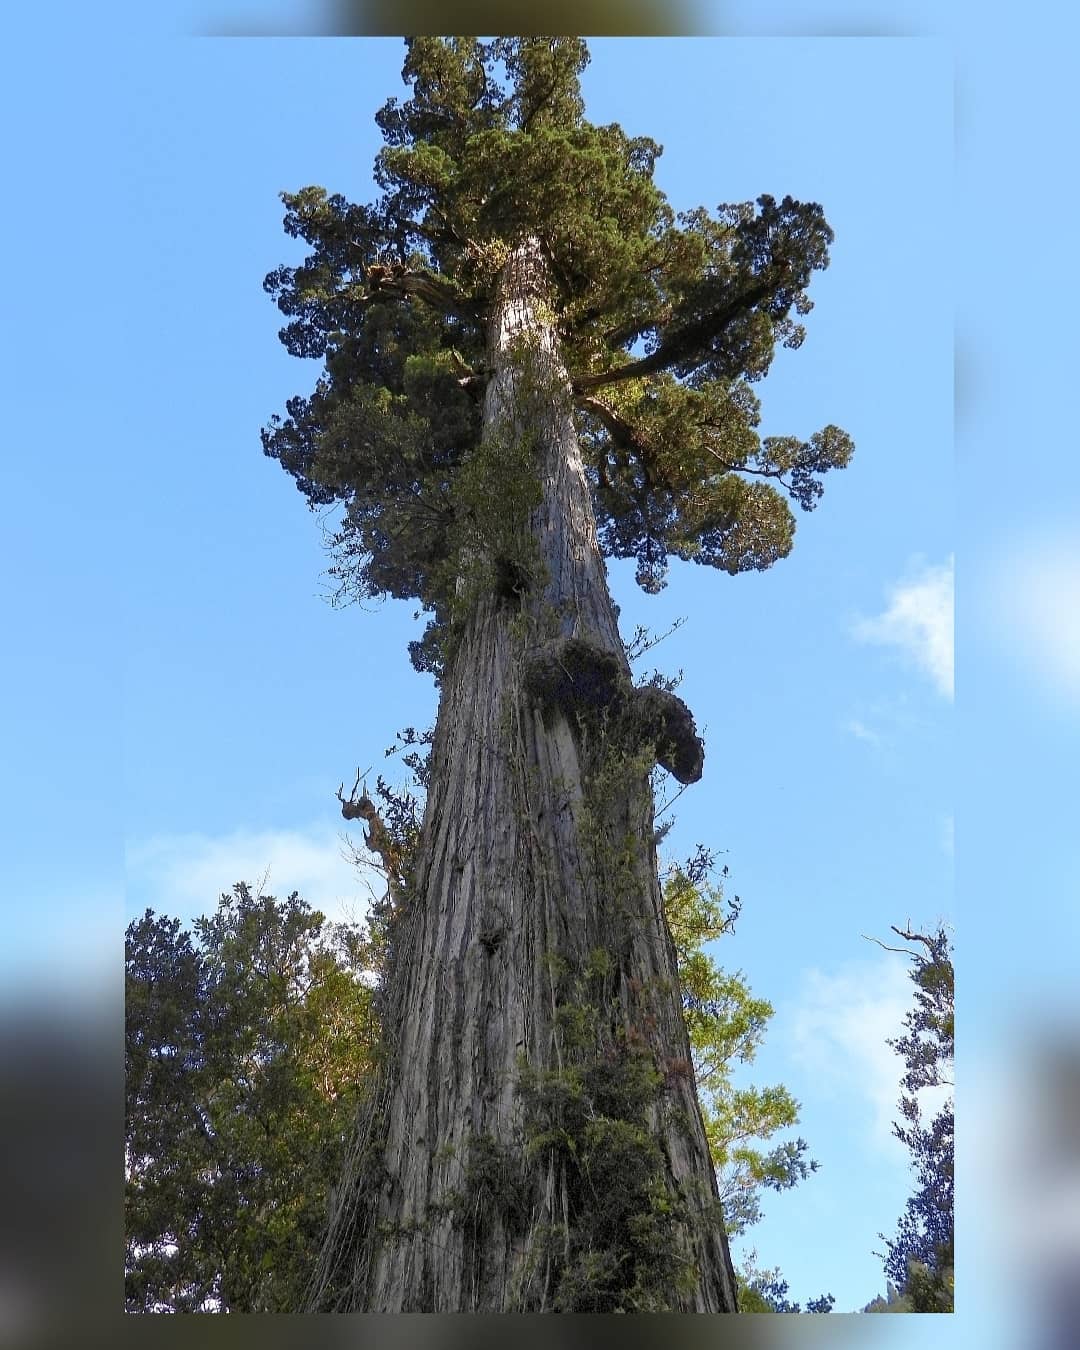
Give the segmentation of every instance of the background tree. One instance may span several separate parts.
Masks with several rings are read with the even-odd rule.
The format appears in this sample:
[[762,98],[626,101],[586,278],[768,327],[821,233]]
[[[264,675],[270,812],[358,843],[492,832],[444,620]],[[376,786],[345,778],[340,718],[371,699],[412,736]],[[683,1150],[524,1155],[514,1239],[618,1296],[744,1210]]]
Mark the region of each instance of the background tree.
[[350,1136],[359,1099],[371,1078],[378,1037],[373,1015],[369,941],[356,925],[330,925],[295,894],[280,902],[239,884],[211,917],[194,920],[193,932],[181,931],[178,920],[147,913],[128,927],[126,938],[126,1308],[144,1312],[280,1312],[295,1309],[311,1269],[325,1217],[328,1189],[340,1168],[343,1142]]
[[901,1313],[913,1311],[910,1301],[906,1296],[902,1295],[897,1287],[891,1280],[887,1280],[885,1296],[878,1295],[860,1310],[861,1313],[871,1313],[875,1314],[886,1313]]
[[415,600],[431,619],[411,654],[442,686],[423,831],[388,925],[382,1020],[388,1051],[334,1208],[310,1308],[382,1311],[732,1311],[736,1285],[694,1083],[663,1068],[691,1056],[658,877],[650,775],[657,762],[684,784],[701,777],[704,750],[689,710],[671,690],[632,686],[601,555],[636,559],[640,584],[658,590],[672,555],[733,573],[767,567],[791,549],[795,522],[787,499],[812,509],[825,471],[848,462],[851,441],[832,425],[808,436],[761,437],[754,383],[767,373],[777,345],[799,346],[811,274],[827,264],[831,233],[819,205],[769,197],[676,216],[652,179],[659,145],[585,120],[578,81],[588,55],[579,38],[409,39],[403,74],[412,96],[380,110],[379,201],[364,207],[315,186],[284,195],[286,230],[310,247],[304,263],[272,272],[265,285],[289,321],[280,334],[289,352],[325,362],[317,387],[264,429],[264,449],[291,474],[313,507],[341,504],[334,566],[342,597],[384,595]]
[[[375,1009],[387,896],[379,897],[365,924],[329,925],[294,893],[282,902],[238,884],[213,916],[182,932],[178,920],[148,914],[128,927],[126,949],[127,1132],[127,1310],[271,1312],[294,1305],[312,1271],[328,1188],[342,1165],[354,1108],[372,1082],[380,1045]],[[784,1170],[777,1186],[767,1156],[752,1151],[751,1143],[794,1121],[797,1106],[783,1087],[762,1095],[786,1103],[781,1113],[740,1111],[727,1069],[733,1059],[751,1060],[772,1009],[719,969],[706,946],[732,929],[741,904],[708,881],[714,857],[701,847],[685,864],[672,869],[664,889],[696,1060],[714,1066],[697,1074],[715,1159],[736,1236],[759,1217],[758,1192],[767,1185],[785,1189],[800,1178]],[[799,1311],[782,1296],[778,1271],[758,1271],[751,1260],[739,1274],[743,1311]],[[415,846],[415,798],[380,781],[379,797],[401,850]],[[723,1121],[743,1121],[738,1138],[724,1136]],[[753,1164],[731,1161],[736,1146],[752,1152]],[[424,740],[407,730],[392,750]],[[380,866],[379,859],[354,848],[364,866]],[[423,777],[423,761],[412,751],[410,768]],[[687,1073],[690,1066],[671,1064],[669,1073]]]
[[756,1250],[751,1250],[746,1256],[739,1272],[739,1310],[745,1313],[796,1313],[823,1314],[831,1312],[835,1301],[831,1294],[826,1294],[807,1300],[805,1310],[801,1303],[790,1300],[788,1296],[789,1285],[778,1268],[763,1269],[758,1266]]
[[[711,956],[707,946],[732,928],[741,906],[738,896],[726,903],[722,887],[709,883],[715,857],[702,847],[684,865],[671,869],[664,888],[665,911],[676,947],[681,991],[690,1040],[695,1078],[713,1161],[716,1167],[728,1238],[742,1237],[761,1217],[762,1191],[791,1189],[820,1166],[807,1156],[808,1146],[803,1138],[787,1139],[767,1151],[757,1146],[798,1122],[798,1103],[784,1086],[735,1088],[731,1077],[735,1065],[752,1063],[774,1011],[771,1003],[753,996],[742,973],[727,974]],[[759,1268],[756,1249],[749,1251],[736,1273],[740,1312],[802,1312],[802,1305],[787,1298],[789,1285],[778,1269]],[[807,1313],[831,1312],[834,1296],[826,1294],[806,1302]],[[729,876],[725,865],[720,878]]]
[[712,1156],[717,1172],[728,1238],[740,1237],[761,1218],[761,1192],[789,1190],[820,1166],[807,1156],[809,1144],[802,1138],[789,1138],[765,1151],[758,1144],[797,1124],[799,1105],[785,1086],[735,1088],[731,1076],[736,1065],[752,1063],[775,1010],[769,1002],[754,996],[741,972],[729,973],[721,968],[706,948],[730,926],[736,909],[725,913],[723,892],[706,880],[711,856],[701,848],[693,860],[671,872],[664,889],[665,911],[676,947],[684,1011],[689,1033],[694,1072]]
[[[898,1286],[913,1312],[948,1312],[953,1310],[954,1221],[954,1109],[952,1096],[954,1051],[954,977],[951,939],[943,926],[928,934],[893,927],[893,932],[913,947],[888,949],[903,951],[912,961],[910,976],[915,986],[914,1007],[904,1018],[904,1035],[888,1042],[904,1059],[903,1094],[900,1101],[902,1121],[894,1124],[894,1134],[909,1148],[917,1187],[907,1202],[895,1237],[886,1240],[885,1275]],[[929,1122],[917,1094],[928,1088],[949,1088],[948,1097]]]

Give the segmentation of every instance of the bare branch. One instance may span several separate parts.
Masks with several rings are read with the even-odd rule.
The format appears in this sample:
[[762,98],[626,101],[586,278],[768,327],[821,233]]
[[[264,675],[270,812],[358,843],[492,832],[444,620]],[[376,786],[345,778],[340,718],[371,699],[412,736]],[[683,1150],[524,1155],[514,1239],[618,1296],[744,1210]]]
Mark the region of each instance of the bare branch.
[[899,948],[887,944],[874,937],[866,935],[859,935],[865,939],[874,942],[885,950],[905,955],[925,965],[936,958],[933,940],[925,935],[891,925],[891,930],[906,941],[922,943],[930,954],[929,957],[908,948]]
[[690,784],[686,783],[663,806],[654,817],[654,823],[662,817],[674,804]]
[[860,934],[864,940],[868,940],[883,948],[884,950],[908,956],[914,956],[918,957],[918,954],[912,952],[906,948],[899,948],[885,944],[880,940],[873,936]]
[[676,619],[668,630],[657,636],[653,636],[644,625],[637,625],[634,635],[627,641],[623,643],[624,649],[628,662],[632,664],[648,651],[657,646],[687,623],[687,616],[683,616]]
[[[364,815],[362,805],[366,800],[366,790],[357,798],[357,790],[361,783],[361,771],[358,766],[356,780],[347,800],[343,795],[343,782],[339,786],[336,795],[338,799],[342,804],[342,816],[347,819],[355,819]],[[364,777],[370,771],[371,765],[368,770],[364,772]]]

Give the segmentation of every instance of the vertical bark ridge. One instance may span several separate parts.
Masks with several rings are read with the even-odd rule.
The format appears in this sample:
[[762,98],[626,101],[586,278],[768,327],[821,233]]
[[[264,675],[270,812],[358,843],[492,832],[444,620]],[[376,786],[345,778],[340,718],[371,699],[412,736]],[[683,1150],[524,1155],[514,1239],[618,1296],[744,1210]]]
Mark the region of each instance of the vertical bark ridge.
[[[485,404],[485,438],[533,438],[542,496],[528,523],[543,563],[539,584],[515,604],[481,594],[463,619],[442,691],[422,840],[406,911],[396,923],[395,964],[386,998],[387,1068],[376,1105],[356,1146],[356,1171],[367,1138],[366,1201],[342,1183],[311,1306],[389,1312],[539,1311],[552,1307],[555,1254],[543,1233],[570,1218],[566,1165],[552,1156],[525,1174],[520,1064],[542,1070],[562,1063],[559,979],[552,957],[579,971],[597,948],[611,952],[612,1036],[638,1037],[660,1061],[690,1056],[677,988],[675,951],[664,919],[653,840],[653,807],[646,764],[603,780],[600,733],[588,736],[565,709],[539,708],[525,686],[529,656],[557,637],[584,640],[629,673],[609,595],[563,369],[546,307],[546,276],[538,243],[528,239],[510,255],[490,325],[491,378]],[[672,1311],[734,1311],[734,1276],[715,1208],[716,1185],[692,1080],[682,1076],[649,1111],[649,1124],[663,1151],[668,1188],[689,1206],[679,1237],[697,1266],[693,1287],[671,1293]],[[469,1171],[479,1139],[522,1163],[521,1195],[490,1204]],[[614,846],[626,854],[619,870],[604,863]]]

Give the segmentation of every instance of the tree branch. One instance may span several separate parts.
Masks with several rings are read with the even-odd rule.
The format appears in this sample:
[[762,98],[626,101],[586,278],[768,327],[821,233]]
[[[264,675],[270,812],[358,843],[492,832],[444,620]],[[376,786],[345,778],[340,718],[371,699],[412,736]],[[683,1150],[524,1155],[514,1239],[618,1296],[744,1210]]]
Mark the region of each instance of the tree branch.
[[744,474],[775,479],[793,496],[793,490],[791,484],[783,478],[783,469],[766,469],[752,468],[745,464],[733,463],[726,459],[703,439],[702,447],[719,462],[722,468],[727,472]]
[[381,292],[402,297],[415,296],[444,315],[450,313],[473,324],[480,322],[482,311],[480,303],[467,297],[453,283],[430,274],[407,269],[401,264],[382,265],[376,264],[367,268],[368,299]]
[[[601,400],[588,395],[578,395],[577,402],[582,409],[593,414],[604,424],[617,448],[631,453],[640,469],[644,482],[640,490],[631,492],[631,496],[641,510],[643,519],[647,522],[649,516],[648,501],[654,490],[654,477],[650,463],[651,449],[648,443],[637,429]],[[627,469],[625,453],[620,462],[620,468]]]
[[576,377],[573,381],[574,392],[578,394],[610,384],[643,377],[659,372],[689,358],[700,344],[751,309],[769,294],[775,283],[771,281],[761,281],[723,308],[708,312],[659,345],[653,354],[609,370]]
[[891,930],[907,942],[919,942],[932,954],[928,957],[907,948],[899,948],[885,944],[875,937],[864,935],[860,935],[866,940],[874,942],[885,950],[905,955],[923,964],[927,964],[933,960],[938,959],[934,955],[934,945],[932,939],[925,935],[900,929],[890,924]]
[[[617,444],[630,448],[634,453],[644,472],[649,476],[649,468],[643,457],[643,453],[647,453],[648,447],[637,430],[603,401],[590,395],[582,394],[577,397],[578,406],[597,417],[602,422]],[[701,446],[721,465],[725,472],[736,473],[775,479],[792,495],[793,491],[791,484],[783,478],[783,470],[754,468],[727,460],[704,439]]]
[[404,234],[414,234],[432,243],[461,242],[458,235],[444,226],[440,228],[433,228],[420,222],[409,220],[403,220],[398,222],[397,228]]
[[925,946],[928,950],[933,951],[933,944],[932,939],[922,934],[910,931],[903,930],[891,925],[891,930],[907,942],[918,942]]
[[925,958],[919,957],[918,953],[914,953],[906,948],[898,948],[884,943],[875,937],[868,935],[860,935],[863,939],[873,942],[884,950],[912,957],[913,956],[920,960]]
[[652,315],[642,318],[629,320],[615,328],[607,330],[602,336],[605,342],[613,346],[622,346],[636,340],[648,331],[658,329],[671,320],[672,312],[670,305],[658,315]]
[[637,444],[635,428],[618,414],[607,404],[601,400],[589,395],[581,394],[575,399],[581,408],[597,417],[616,441],[621,445],[632,446]]

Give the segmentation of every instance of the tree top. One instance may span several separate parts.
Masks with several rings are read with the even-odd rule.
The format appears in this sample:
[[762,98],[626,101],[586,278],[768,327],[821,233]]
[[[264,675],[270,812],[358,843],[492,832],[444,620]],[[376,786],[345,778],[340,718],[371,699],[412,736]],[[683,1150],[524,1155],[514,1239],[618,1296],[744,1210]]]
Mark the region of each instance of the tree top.
[[833,234],[819,205],[768,196],[675,214],[653,176],[662,149],[654,140],[586,120],[579,79],[590,55],[577,37],[407,38],[403,77],[410,96],[388,99],[376,118],[386,143],[376,159],[377,202],[363,206],[314,186],[283,194],[286,231],[310,247],[302,264],[277,268],[264,283],[287,320],[280,337],[291,354],[323,360],[324,370],[311,397],[292,399],[263,432],[264,449],[292,474],[312,506],[345,503],[336,572],[347,595],[415,597],[438,616],[445,603],[445,575],[457,545],[454,478],[481,436],[478,400],[486,381],[487,326],[506,258],[527,237],[540,241],[549,279],[547,302],[562,346],[603,552],[636,559],[643,588],[660,590],[671,555],[734,573],[767,567],[791,550],[795,526],[789,500],[810,511],[822,492],[822,475],[850,460],[852,441],[835,425],[803,437],[759,437],[760,408],[752,386],[768,372],[778,344],[795,349],[803,340],[811,274],[827,267]]

